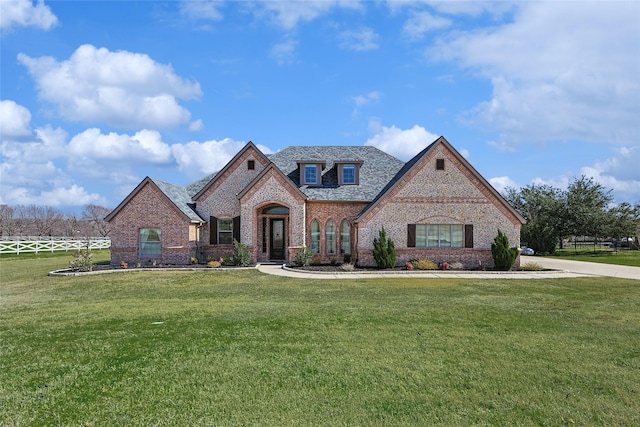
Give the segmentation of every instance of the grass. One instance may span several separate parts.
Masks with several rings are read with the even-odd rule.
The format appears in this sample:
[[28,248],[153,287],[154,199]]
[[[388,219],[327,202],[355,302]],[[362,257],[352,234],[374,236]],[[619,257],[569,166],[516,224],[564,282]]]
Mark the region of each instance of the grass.
[[614,249],[599,245],[595,250],[593,244],[582,247],[578,246],[577,251],[573,246],[557,250],[553,257],[570,260],[583,261],[611,264],[633,266],[640,267],[640,251],[622,248]]
[[230,425],[392,425],[640,425],[640,288],[637,281],[608,278],[541,279],[537,280],[405,279],[322,281],[275,278],[255,271],[153,272],[128,272],[78,277],[46,277],[47,270],[66,266],[71,256],[0,259],[0,426],[91,425]]

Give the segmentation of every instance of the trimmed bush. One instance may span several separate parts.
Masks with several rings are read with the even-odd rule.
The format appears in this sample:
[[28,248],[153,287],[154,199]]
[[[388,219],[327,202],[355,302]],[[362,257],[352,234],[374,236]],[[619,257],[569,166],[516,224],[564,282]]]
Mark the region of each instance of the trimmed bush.
[[509,243],[508,238],[502,231],[498,229],[498,234],[495,238],[491,246],[491,250],[494,262],[494,269],[502,271],[507,271],[511,269],[515,263],[518,253],[518,248],[516,247],[509,248]]
[[311,264],[312,260],[312,254],[310,248],[305,245],[296,253],[294,261],[295,265],[300,266],[308,266]]
[[234,264],[239,266],[246,267],[251,264],[251,255],[247,247],[243,244],[234,239],[233,243],[234,247],[233,260]]
[[374,238],[373,247],[374,245],[373,255],[378,267],[382,269],[393,268],[396,262],[396,253],[394,241],[387,237],[384,227],[379,232],[379,238]]
[[426,259],[416,259],[410,262],[412,263],[414,269],[419,270],[436,270],[438,269],[438,265],[434,262],[430,260]]
[[529,271],[542,271],[544,268],[540,265],[536,263],[528,263],[523,266],[522,265],[522,270]]
[[88,248],[79,250],[73,254],[74,259],[69,263],[69,269],[76,271],[83,272],[93,271],[93,256]]

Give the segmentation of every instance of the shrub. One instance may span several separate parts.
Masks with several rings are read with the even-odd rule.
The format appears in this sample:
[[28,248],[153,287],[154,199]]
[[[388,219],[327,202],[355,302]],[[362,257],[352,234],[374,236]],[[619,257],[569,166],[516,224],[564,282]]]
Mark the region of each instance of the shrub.
[[544,268],[540,265],[536,263],[528,263],[523,266],[522,267],[523,270],[528,271],[542,271],[543,269]]
[[336,257],[331,257],[330,260],[330,265],[335,266],[338,262]]
[[300,266],[308,266],[311,264],[312,260],[312,256],[310,248],[305,245],[296,253],[296,255],[294,261],[295,265]]
[[219,261],[211,260],[207,262],[207,266],[211,268],[218,268],[222,265],[221,264]]
[[406,262],[405,264],[405,268],[408,270],[413,270],[414,268],[411,262]]
[[411,261],[411,265],[412,264],[414,269],[421,270],[434,270],[438,269],[438,265],[434,262],[430,260],[426,259],[418,259]]
[[121,268],[126,269],[128,268],[128,263],[124,261],[120,261],[122,262],[120,264]]
[[345,263],[340,266],[340,268],[344,271],[354,271],[355,267],[354,268],[354,264],[349,263]]
[[244,267],[250,266],[251,262],[251,255],[247,247],[243,244],[234,239],[233,244],[234,245],[233,262],[237,265]]
[[351,255],[349,254],[345,254],[343,259],[343,263],[347,264],[351,263]]
[[396,253],[394,241],[387,237],[384,227],[383,226],[379,233],[379,238],[374,238],[373,247],[374,245],[373,255],[377,265],[380,269],[392,268],[395,266],[396,260]]
[[444,270],[449,270],[450,268],[450,267],[449,263],[445,262],[443,262],[438,265],[439,269]]
[[454,262],[450,264],[449,267],[452,270],[462,270],[464,269],[464,265],[462,263],[458,262]]
[[507,236],[498,229],[498,234],[495,238],[491,246],[491,250],[494,262],[494,267],[496,270],[507,271],[511,269],[515,263],[518,253],[518,248],[515,247],[509,248],[509,242]]
[[191,264],[195,264],[194,265],[199,263],[199,261],[197,257],[191,257]]
[[311,260],[311,264],[314,265],[320,265],[322,261],[322,257],[318,254],[314,254],[316,255],[312,255]]
[[69,267],[71,270],[83,272],[92,271],[93,267],[93,262],[92,260],[93,256],[88,248],[87,248],[76,251],[73,255],[74,259],[69,263]]

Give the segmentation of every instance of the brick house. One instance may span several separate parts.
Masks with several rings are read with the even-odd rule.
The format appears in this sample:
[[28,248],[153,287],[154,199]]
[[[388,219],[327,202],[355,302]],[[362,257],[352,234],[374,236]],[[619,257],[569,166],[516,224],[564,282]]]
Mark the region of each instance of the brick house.
[[228,256],[233,252],[233,239],[238,240],[249,248],[254,261],[292,261],[299,249],[305,245],[324,262],[342,262],[345,256],[363,266],[375,265],[373,257],[373,241],[383,226],[396,245],[398,265],[420,256],[438,262],[460,262],[469,267],[493,265],[490,247],[499,228],[505,233],[514,247],[519,244],[520,228],[525,220],[504,199],[442,136],[406,163],[372,146],[294,146],[266,156],[250,141],[221,170],[184,188],[147,177],[107,216],[112,232],[111,260],[114,265],[124,261],[132,265],[155,263],[188,264],[193,256],[201,261]]

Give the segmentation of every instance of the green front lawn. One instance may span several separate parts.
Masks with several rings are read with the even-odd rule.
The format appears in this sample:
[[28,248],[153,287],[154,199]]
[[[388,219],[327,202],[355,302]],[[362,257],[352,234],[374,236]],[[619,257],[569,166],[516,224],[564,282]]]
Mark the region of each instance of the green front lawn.
[[621,248],[616,249],[610,248],[600,245],[595,248],[591,245],[585,247],[578,247],[577,250],[572,247],[557,250],[553,257],[570,260],[583,261],[640,267],[640,251]]
[[0,258],[0,425],[94,425],[216,426],[259,425],[275,426],[330,425],[640,425],[640,288],[637,281],[605,278],[517,280],[441,279],[294,280],[263,275],[256,271],[128,272],[78,277],[46,277],[47,270],[66,266],[71,257]]

